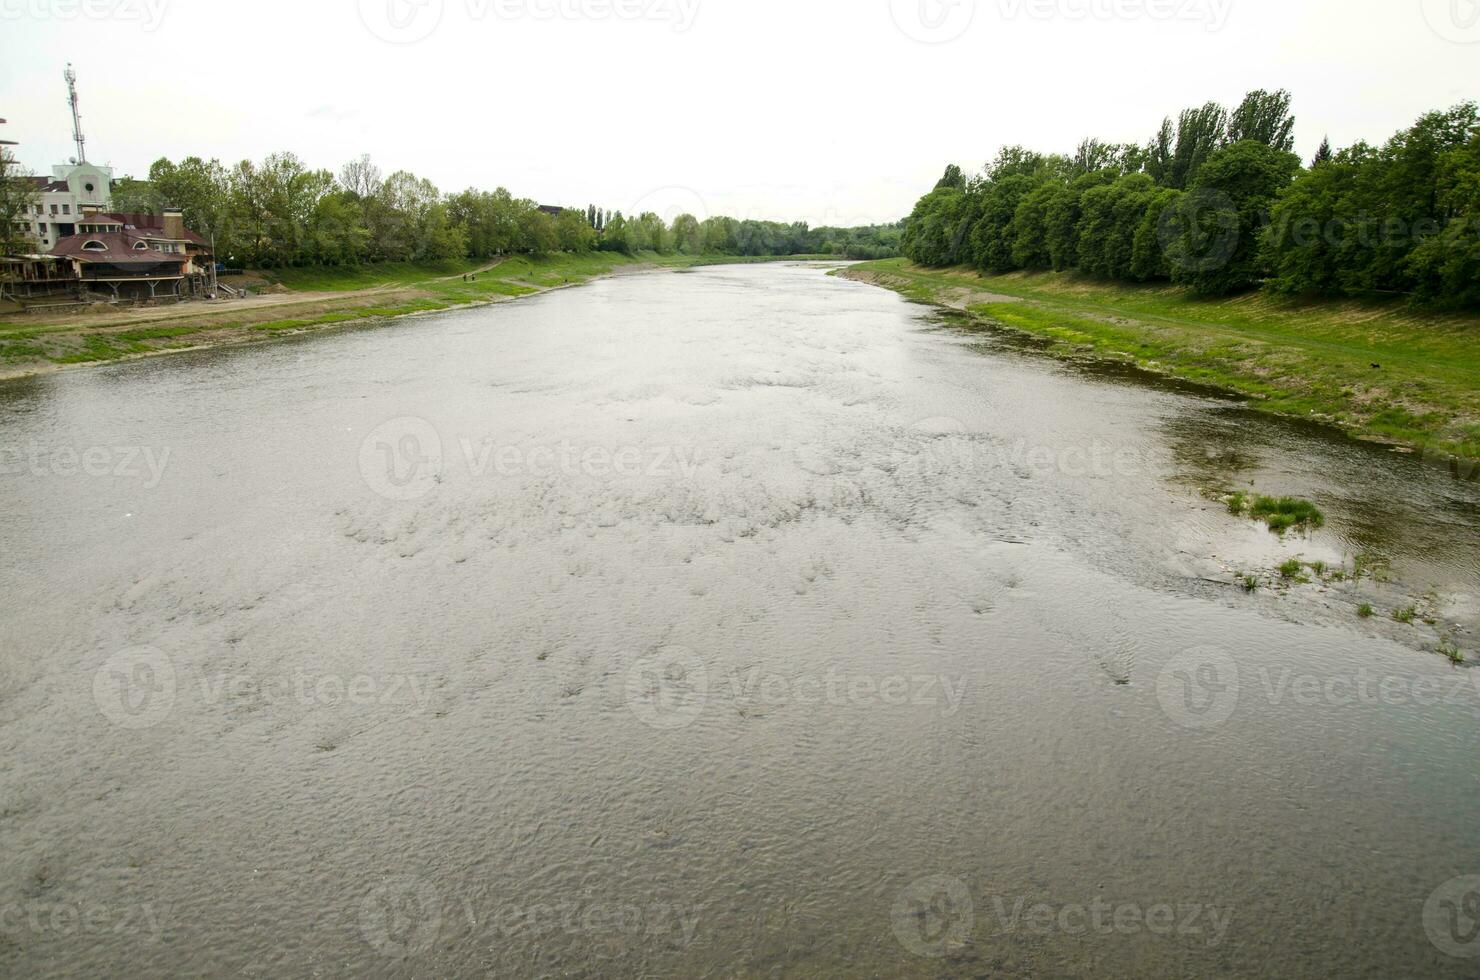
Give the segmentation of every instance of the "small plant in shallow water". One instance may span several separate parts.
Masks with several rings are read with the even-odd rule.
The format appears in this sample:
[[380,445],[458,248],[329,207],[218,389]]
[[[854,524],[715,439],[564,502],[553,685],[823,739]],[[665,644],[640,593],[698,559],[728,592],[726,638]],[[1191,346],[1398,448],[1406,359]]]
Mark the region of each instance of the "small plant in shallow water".
[[1465,656],[1454,643],[1451,639],[1446,637],[1439,645],[1438,652],[1447,658],[1456,665],[1461,665],[1465,664],[1466,660]]
[[1298,559],[1292,558],[1279,566],[1278,571],[1282,579],[1293,581],[1300,581],[1304,579],[1302,574],[1304,567],[1303,563]]
[[1297,498],[1289,497],[1274,498],[1260,495],[1253,502],[1249,509],[1250,517],[1264,521],[1273,532],[1282,534],[1292,528],[1317,528],[1324,525],[1325,519],[1321,511],[1311,502]]
[[1394,610],[1392,614],[1393,620],[1400,623],[1410,625],[1414,623],[1417,617],[1417,609],[1413,606],[1403,608]]
[[1375,614],[1374,607],[1369,603],[1363,603],[1358,608],[1357,612],[1358,616],[1364,619],[1371,619]]
[[1260,586],[1260,582],[1257,576],[1250,574],[1245,574],[1241,576],[1240,584],[1244,591],[1250,593],[1256,592]]
[[1226,501],[1229,513],[1235,516],[1242,516],[1248,506],[1248,496],[1242,491],[1238,491],[1229,496]]

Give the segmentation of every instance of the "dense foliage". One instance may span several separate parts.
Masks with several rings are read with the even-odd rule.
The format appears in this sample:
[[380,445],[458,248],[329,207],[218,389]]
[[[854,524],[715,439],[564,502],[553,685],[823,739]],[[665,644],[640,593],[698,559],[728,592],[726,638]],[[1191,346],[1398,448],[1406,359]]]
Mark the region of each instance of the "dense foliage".
[[428,261],[459,257],[481,259],[505,255],[598,250],[747,256],[825,254],[856,258],[880,258],[898,255],[903,224],[846,229],[714,217],[702,220],[686,213],[669,222],[650,212],[631,217],[598,209],[543,208],[504,189],[443,194],[430,182],[402,170],[385,176],[366,156],[349,163],[337,174],[307,168],[294,154],[284,153],[230,167],[192,156],[176,163],[164,158],[152,165],[147,180],[121,181],[115,186],[113,205],[119,211],[155,211],[166,204],[184,208],[186,225],[216,239],[217,253],[227,263],[244,266],[343,265],[383,261]]
[[913,262],[933,266],[969,264],[989,274],[1024,269],[1074,270],[1110,280],[1183,282],[1203,294],[1222,295],[1264,284],[1277,291],[1344,296],[1400,293],[1452,305],[1480,305],[1480,115],[1474,102],[1426,115],[1378,149],[1362,144],[1335,152],[1325,141],[1308,168],[1296,158],[1288,92],[1253,91],[1232,112],[1212,102],[1167,119],[1145,146],[1107,144],[1087,139],[1072,155],[1042,154],[1009,146],[975,178],[953,164],[907,219],[901,249]]
[[27,236],[31,211],[38,199],[28,174],[22,170],[9,150],[0,145],[0,255],[12,255],[31,251],[33,247]]

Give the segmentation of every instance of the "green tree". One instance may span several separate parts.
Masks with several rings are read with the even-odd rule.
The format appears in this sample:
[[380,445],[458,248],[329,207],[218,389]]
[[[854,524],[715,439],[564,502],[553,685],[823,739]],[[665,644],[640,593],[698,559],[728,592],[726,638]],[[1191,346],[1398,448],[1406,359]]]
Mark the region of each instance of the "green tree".
[[1257,284],[1264,275],[1259,240],[1277,196],[1287,189],[1301,166],[1295,155],[1249,139],[1215,152],[1199,170],[1196,183],[1181,201],[1180,234],[1170,253],[1174,280],[1184,282],[1205,295],[1225,295]]
[[0,145],[0,255],[27,254],[37,250],[38,244],[30,230],[35,207],[40,202],[31,176],[23,170],[8,149]]
[[1284,152],[1292,152],[1294,145],[1293,131],[1295,120],[1289,113],[1292,98],[1289,92],[1284,90],[1269,92],[1261,89],[1249,93],[1229,118],[1226,140],[1229,144],[1251,140]]

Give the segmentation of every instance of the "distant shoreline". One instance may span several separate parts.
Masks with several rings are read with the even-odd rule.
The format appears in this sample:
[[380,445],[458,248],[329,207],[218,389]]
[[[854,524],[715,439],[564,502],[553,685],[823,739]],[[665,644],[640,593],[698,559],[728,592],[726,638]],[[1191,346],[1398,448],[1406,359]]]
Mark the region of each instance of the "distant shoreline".
[[449,310],[485,306],[616,276],[675,270],[710,265],[797,261],[850,261],[822,255],[761,256],[588,253],[506,258],[493,263],[447,263],[425,266],[398,265],[324,269],[290,269],[273,275],[275,291],[235,301],[191,302],[168,306],[86,309],[62,315],[30,317],[18,314],[0,325],[0,381],[28,378],[81,367],[90,367],[183,352],[267,342],[276,338],[384,322]]
[[1133,364],[1147,371],[1239,395],[1262,412],[1330,424],[1359,438],[1447,459],[1480,462],[1480,316],[1416,314],[1399,305],[1379,306],[1348,301],[1300,301],[1253,294],[1220,300],[1197,299],[1178,287],[1132,286],[1063,273],[1016,273],[985,277],[968,268],[931,269],[894,259],[854,264],[839,275],[896,291],[915,300],[957,310],[988,323],[1045,340],[1049,352],[1064,358],[1091,357]]

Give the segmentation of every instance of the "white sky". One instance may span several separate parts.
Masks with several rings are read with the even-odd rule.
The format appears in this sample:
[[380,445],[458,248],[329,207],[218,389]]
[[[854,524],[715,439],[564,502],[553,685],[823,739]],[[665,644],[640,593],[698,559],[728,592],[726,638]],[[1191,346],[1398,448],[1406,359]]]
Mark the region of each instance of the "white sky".
[[1250,87],[1289,88],[1295,95],[1298,149],[1307,158],[1326,132],[1338,146],[1363,138],[1378,143],[1425,111],[1480,96],[1480,0],[980,0],[525,0],[0,0],[0,115],[24,165],[40,174],[73,154],[62,73],[69,59],[78,71],[89,159],[141,177],[155,158],[195,154],[230,162],[285,149],[329,170],[365,151],[385,170],[408,169],[446,189],[501,186],[545,203],[717,214],[834,224],[897,220],[952,161],[974,170],[1006,143],[1066,152],[1085,136],[1144,144],[1165,114],[1212,99],[1233,103]]

